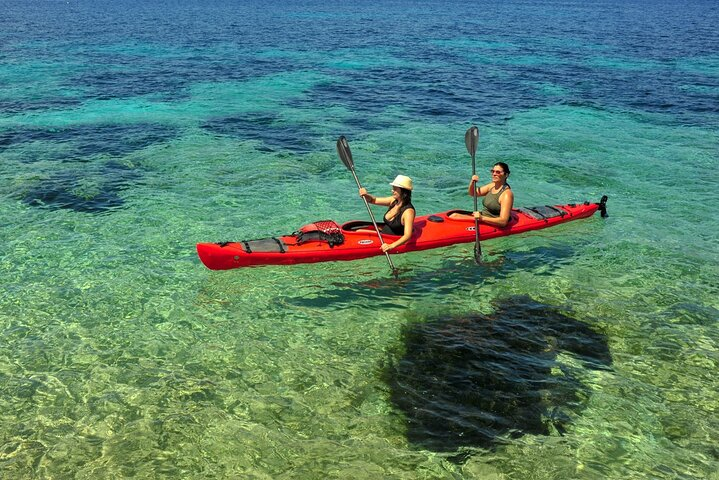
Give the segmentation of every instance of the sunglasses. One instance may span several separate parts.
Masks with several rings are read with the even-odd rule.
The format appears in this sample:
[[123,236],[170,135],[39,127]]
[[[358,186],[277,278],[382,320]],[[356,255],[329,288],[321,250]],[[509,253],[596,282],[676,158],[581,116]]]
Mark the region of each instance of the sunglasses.
[[504,174],[504,172],[500,170],[496,170],[490,169],[490,174],[495,174],[500,175]]

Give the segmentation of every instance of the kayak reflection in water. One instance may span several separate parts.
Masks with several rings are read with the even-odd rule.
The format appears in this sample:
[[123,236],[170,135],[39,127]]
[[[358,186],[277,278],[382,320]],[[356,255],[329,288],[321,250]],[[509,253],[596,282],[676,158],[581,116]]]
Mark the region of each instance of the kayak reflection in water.
[[473,212],[473,216],[460,214],[453,214],[452,218],[477,218],[480,222],[497,227],[505,227],[509,221],[514,200],[514,196],[510,186],[507,182],[510,171],[509,166],[503,162],[497,162],[490,170],[492,182],[482,186],[476,186],[479,179],[478,175],[473,175],[468,186],[468,195],[473,196],[484,197],[482,204],[484,208],[481,212],[477,211]]
[[413,231],[413,224],[416,214],[415,209],[411,202],[411,197],[413,186],[412,178],[402,175],[397,175],[393,182],[389,183],[392,187],[392,195],[389,197],[376,197],[369,194],[365,188],[359,189],[359,194],[363,197],[370,203],[389,207],[384,216],[384,224],[381,229],[381,234],[402,235],[399,239],[391,243],[383,243],[381,248],[384,253],[406,243],[411,238]]

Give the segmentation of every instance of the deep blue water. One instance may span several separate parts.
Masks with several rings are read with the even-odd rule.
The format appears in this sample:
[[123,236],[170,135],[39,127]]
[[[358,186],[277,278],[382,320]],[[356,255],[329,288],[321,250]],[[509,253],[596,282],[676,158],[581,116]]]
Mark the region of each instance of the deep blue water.
[[[32,1],[28,2],[3,2],[3,59],[13,61],[27,57],[44,64],[49,75],[56,67],[69,69],[57,85],[58,89],[78,89],[84,93],[69,99],[64,95],[44,97],[23,101],[4,99],[3,110],[11,114],[45,108],[63,108],[86,99],[113,99],[149,95],[169,101],[183,99],[185,86],[204,81],[236,81],[280,72],[312,70],[334,77],[313,87],[301,101],[323,106],[341,104],[357,112],[375,112],[391,105],[402,105],[408,114],[436,121],[437,117],[451,121],[502,120],[516,110],[554,104],[603,107],[667,114],[680,124],[701,125],[717,110],[716,84],[717,4],[710,1],[676,2],[484,2],[470,7],[438,2],[301,2],[257,4],[252,2],[99,2]],[[536,95],[536,83],[549,83],[565,92],[545,99]],[[257,55],[274,49],[281,51],[276,55]],[[363,69],[352,68],[353,61],[363,64]],[[382,61],[381,54],[391,57],[392,63]]]

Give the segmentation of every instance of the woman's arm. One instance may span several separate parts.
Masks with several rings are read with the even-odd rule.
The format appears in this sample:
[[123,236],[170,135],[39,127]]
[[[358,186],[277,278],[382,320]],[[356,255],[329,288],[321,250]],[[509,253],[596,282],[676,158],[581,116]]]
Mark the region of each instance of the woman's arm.
[[468,187],[468,195],[471,196],[479,196],[477,197],[485,196],[494,185],[492,182],[480,187],[477,187],[478,176],[474,175],[471,180]]
[[394,200],[393,197],[376,197],[369,194],[365,188],[361,188],[359,191],[360,196],[364,197],[368,202],[368,203],[380,205],[387,206],[391,205]]
[[411,237],[413,233],[413,224],[415,217],[416,213],[414,209],[406,209],[402,216],[402,220],[404,225],[404,232],[402,236],[397,240],[391,244],[383,243],[381,247],[383,252],[386,252],[399,246],[407,242]]
[[483,216],[477,211],[475,215],[482,223],[498,227],[505,227],[511,218],[511,212],[513,205],[514,197],[511,189],[506,189],[499,198],[500,204],[500,213],[499,217],[493,217]]

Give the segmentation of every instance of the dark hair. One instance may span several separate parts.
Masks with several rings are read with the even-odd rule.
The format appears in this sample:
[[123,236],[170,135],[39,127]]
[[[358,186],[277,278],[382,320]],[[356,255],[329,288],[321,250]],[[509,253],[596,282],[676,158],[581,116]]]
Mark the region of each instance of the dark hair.
[[[412,193],[410,190],[402,188],[402,187],[393,186],[393,187],[398,189],[399,194],[400,198],[399,203],[400,201],[402,205],[407,205],[411,204],[411,197]],[[392,205],[396,205],[396,202],[393,202]]]
[[502,168],[503,172],[507,174],[508,175],[510,174],[510,170],[508,165],[504,162],[498,162],[493,166],[498,166]]
[[403,205],[407,205],[411,204],[411,200],[412,194],[411,190],[405,189],[401,187],[398,187],[399,189],[400,198]]

